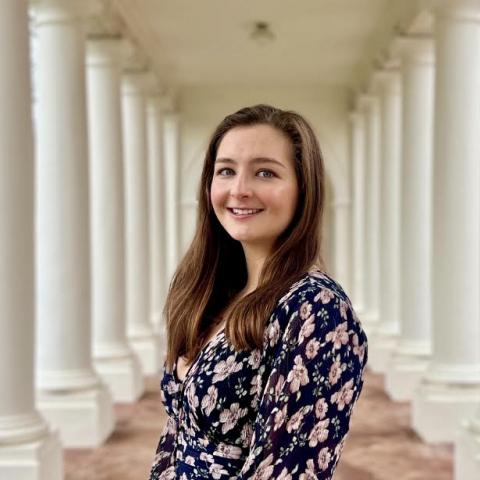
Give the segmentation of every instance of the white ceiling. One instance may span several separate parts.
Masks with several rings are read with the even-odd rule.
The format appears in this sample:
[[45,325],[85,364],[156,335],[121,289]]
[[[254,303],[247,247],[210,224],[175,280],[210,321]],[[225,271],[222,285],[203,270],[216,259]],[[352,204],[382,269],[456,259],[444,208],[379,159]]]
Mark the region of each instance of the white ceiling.
[[[387,47],[395,27],[410,17],[416,4],[414,0],[177,0],[117,0],[117,6],[128,28],[147,55],[153,68],[166,86],[202,85],[279,86],[338,85],[355,88],[362,82],[377,56]],[[248,37],[256,21],[268,22],[276,37],[272,43],[260,46]]]

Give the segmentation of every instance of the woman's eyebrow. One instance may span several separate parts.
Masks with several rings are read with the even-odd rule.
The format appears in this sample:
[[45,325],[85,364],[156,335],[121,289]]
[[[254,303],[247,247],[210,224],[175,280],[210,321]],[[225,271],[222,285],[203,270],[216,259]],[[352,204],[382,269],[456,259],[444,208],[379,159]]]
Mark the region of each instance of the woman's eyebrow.
[[[257,157],[252,159],[248,162],[255,164],[262,163],[272,163],[286,169],[285,165],[280,162],[279,161],[272,158],[264,157]],[[220,157],[215,160],[215,163],[220,163],[235,164],[237,163],[234,159],[224,157]]]

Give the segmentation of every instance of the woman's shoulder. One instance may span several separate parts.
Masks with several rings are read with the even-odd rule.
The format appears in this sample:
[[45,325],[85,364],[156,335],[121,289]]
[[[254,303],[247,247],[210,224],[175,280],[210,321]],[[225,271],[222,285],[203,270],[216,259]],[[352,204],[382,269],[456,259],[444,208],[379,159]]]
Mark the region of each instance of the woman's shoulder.
[[279,308],[287,304],[291,305],[303,300],[307,297],[315,297],[319,294],[333,298],[337,298],[342,301],[350,304],[350,300],[341,285],[323,270],[317,267],[313,267],[307,272],[297,281],[291,285],[287,293],[281,297],[278,303]]

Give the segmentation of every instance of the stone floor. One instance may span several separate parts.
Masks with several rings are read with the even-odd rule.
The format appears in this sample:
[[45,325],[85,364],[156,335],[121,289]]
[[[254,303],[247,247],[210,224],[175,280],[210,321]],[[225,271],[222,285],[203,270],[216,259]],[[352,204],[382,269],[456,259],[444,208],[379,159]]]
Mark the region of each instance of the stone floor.
[[[368,372],[365,377],[365,387],[356,407],[351,423],[351,429],[334,480],[453,480],[453,448],[449,446],[426,446],[409,427],[410,407],[408,403],[395,403],[390,401],[384,392],[382,376]],[[100,448],[93,450],[67,450],[65,454],[66,480],[146,480],[158,438],[165,420],[165,416],[158,393],[158,379],[150,378],[147,382],[147,391],[136,405],[116,405],[117,423],[115,431],[109,440]]]

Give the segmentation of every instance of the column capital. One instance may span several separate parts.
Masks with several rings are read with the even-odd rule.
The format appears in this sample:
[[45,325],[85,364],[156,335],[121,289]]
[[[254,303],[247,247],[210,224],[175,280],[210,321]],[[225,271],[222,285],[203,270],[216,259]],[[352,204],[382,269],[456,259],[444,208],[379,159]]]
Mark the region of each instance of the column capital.
[[401,75],[399,69],[389,70],[387,69],[382,71],[378,78],[379,86],[383,94],[391,94],[396,95],[401,93]]
[[150,71],[146,70],[130,71],[124,72],[122,75],[122,95],[144,95],[148,89],[148,85],[150,76]]
[[125,47],[125,40],[120,36],[115,37],[113,36],[89,36],[86,43],[87,49],[86,64],[90,67],[102,67],[120,65],[120,64]]
[[123,57],[122,66],[125,74],[131,74],[146,72],[148,69],[148,59],[144,52],[139,47],[136,43],[129,38],[126,38],[124,44]]
[[169,94],[157,94],[149,97],[148,100],[148,107],[152,110],[161,112],[164,114],[169,114],[177,111],[176,99],[173,95]]
[[382,81],[384,69],[380,69],[376,68],[372,73],[370,79],[367,90],[369,94],[373,95],[371,96],[379,95],[381,91]]
[[396,38],[394,42],[394,48],[402,58],[403,62],[411,62],[421,64],[431,64],[435,62],[434,40],[432,36],[428,35],[404,35]]
[[85,19],[88,15],[92,15],[98,11],[98,4],[96,0],[31,0],[31,9],[35,25],[56,24],[62,24]]
[[378,106],[379,100],[378,96],[374,94],[370,93],[364,93],[358,96],[357,107],[359,111],[361,111],[365,112],[370,109],[375,107]]
[[480,23],[480,0],[437,0],[437,4],[434,13],[437,18],[449,18],[456,21]]

